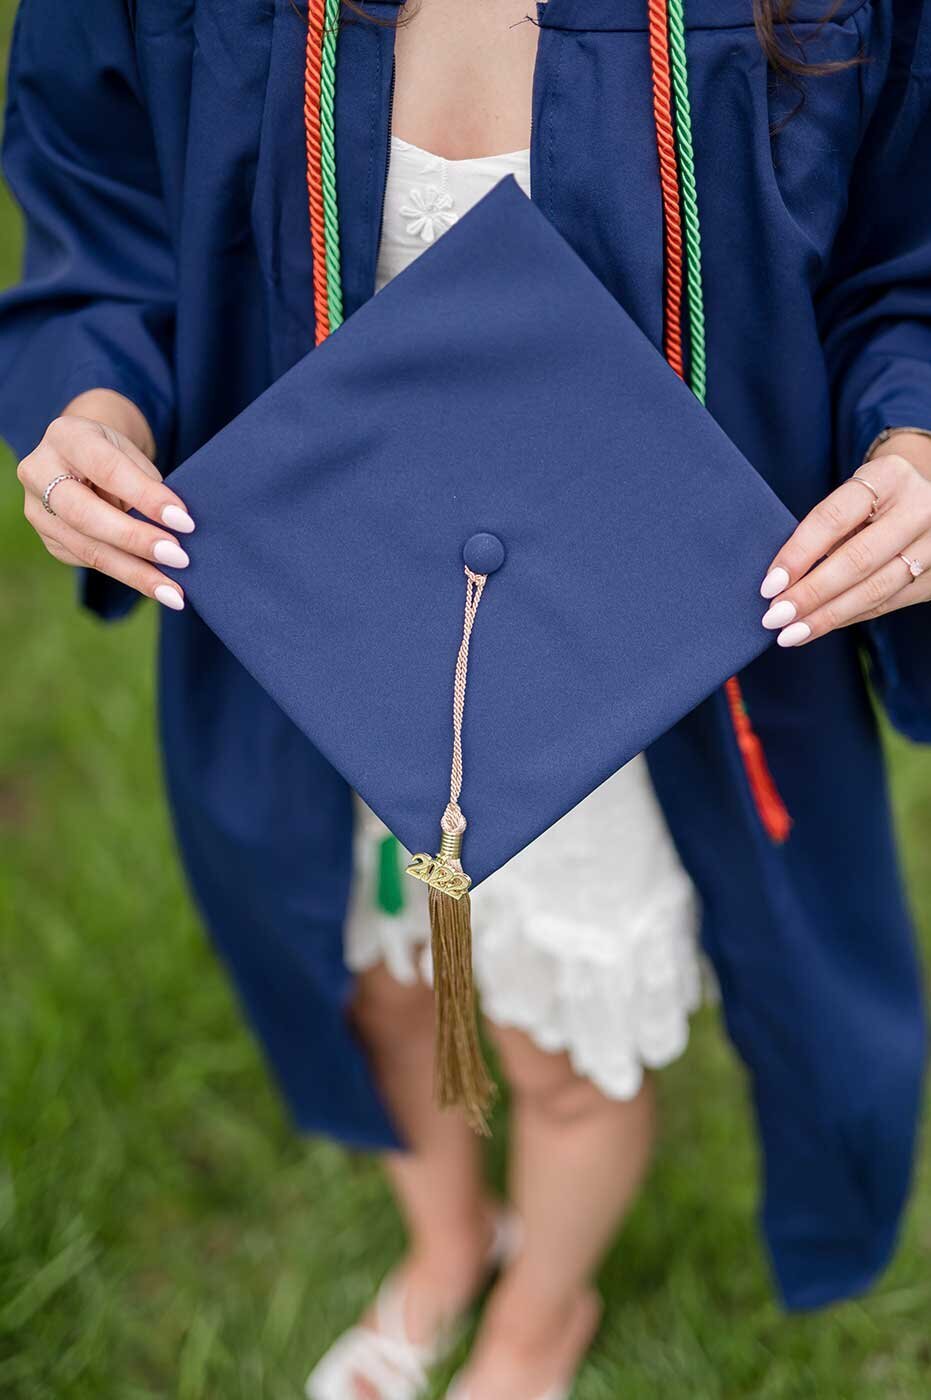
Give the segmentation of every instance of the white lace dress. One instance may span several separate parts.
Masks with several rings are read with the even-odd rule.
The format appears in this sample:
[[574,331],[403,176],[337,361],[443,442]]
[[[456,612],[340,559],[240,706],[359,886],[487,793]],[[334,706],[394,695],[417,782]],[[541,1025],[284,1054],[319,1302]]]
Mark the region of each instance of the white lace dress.
[[[698,908],[695,890],[679,860],[641,754],[483,884],[472,903],[475,972],[484,1014],[498,1024],[523,1029],[544,1051],[566,1051],[574,1067],[612,1098],[631,1099],[641,1086],[644,1066],[660,1067],[681,1054],[687,1044],[689,1015],[702,998],[702,976],[697,937]],[[376,286],[380,289],[507,173],[529,193],[529,151],[451,162],[393,137]],[[389,833],[357,798],[354,878],[345,938],[346,963],[356,972],[382,962],[402,983],[430,977],[426,887],[410,879],[402,880],[403,905],[389,914],[378,897],[384,859],[402,861],[407,853],[384,843]]]

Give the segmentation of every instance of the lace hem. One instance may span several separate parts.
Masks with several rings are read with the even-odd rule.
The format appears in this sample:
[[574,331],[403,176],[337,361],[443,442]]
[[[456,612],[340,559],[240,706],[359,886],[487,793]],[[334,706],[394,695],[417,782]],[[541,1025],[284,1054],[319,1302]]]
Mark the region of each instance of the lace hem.
[[[620,912],[613,928],[605,920],[578,919],[533,908],[510,888],[507,897],[488,898],[485,912],[474,906],[474,956],[476,980],[484,1013],[495,1024],[523,1030],[544,1052],[566,1052],[576,1072],[590,1079],[608,1097],[624,1101],[637,1096],[645,1069],[665,1066],[683,1054],[689,1039],[689,1019],[709,991],[698,943],[699,908],[697,894],[684,872],[670,880],[668,872],[660,893],[632,919]],[[426,891],[413,885],[403,911],[392,917],[373,908],[375,847],[363,837],[358,846],[353,906],[347,923],[345,957],[350,969],[357,972],[383,962],[395,979],[408,985],[418,979],[432,982],[432,965],[427,937]]]
[[484,1013],[497,1025],[520,1028],[547,1052],[566,1052],[576,1072],[590,1079],[608,1097],[625,1101],[637,1096],[645,1069],[665,1066],[683,1054],[689,1039],[689,1017],[703,1001],[702,965],[698,945],[698,901],[693,886],[684,880],[636,920],[636,927],[580,930],[546,914],[498,921],[476,938],[476,972]]

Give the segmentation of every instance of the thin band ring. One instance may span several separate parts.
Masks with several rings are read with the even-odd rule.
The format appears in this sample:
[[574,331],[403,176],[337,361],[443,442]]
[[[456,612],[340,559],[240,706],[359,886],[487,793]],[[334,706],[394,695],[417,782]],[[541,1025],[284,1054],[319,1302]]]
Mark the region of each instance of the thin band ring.
[[867,480],[855,473],[848,479],[852,482],[860,485],[870,492],[872,500],[869,518],[872,519],[875,515],[880,504],[881,500],[878,490]]
[[71,480],[82,483],[82,478],[71,472],[65,472],[58,475],[51,480],[46,487],[42,495],[42,504],[44,508],[50,515],[57,516],[57,513],[52,506],[50,500],[52,493],[56,487],[66,481]]
[[919,560],[911,558],[903,553],[900,553],[898,557],[905,563],[908,568],[912,580],[915,581],[924,573],[925,567]]

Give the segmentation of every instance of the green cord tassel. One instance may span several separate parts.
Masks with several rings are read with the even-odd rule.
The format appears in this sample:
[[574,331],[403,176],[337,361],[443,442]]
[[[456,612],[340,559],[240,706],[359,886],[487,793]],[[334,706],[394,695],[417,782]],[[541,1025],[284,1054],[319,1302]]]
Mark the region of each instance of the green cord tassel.
[[388,835],[380,840],[378,855],[377,905],[382,912],[394,917],[404,909],[405,899],[399,843],[394,836]]
[[321,140],[321,163],[329,316],[329,331],[334,331],[343,322],[343,304],[341,278],[340,232],[337,193],[335,126],[336,61],[340,16],[340,0],[326,0],[321,66],[320,134]]

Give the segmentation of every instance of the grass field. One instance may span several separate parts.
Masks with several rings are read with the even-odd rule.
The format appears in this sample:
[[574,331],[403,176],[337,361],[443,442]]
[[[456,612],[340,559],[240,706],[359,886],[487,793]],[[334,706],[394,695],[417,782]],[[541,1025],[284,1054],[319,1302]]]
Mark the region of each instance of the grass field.
[[[355,1318],[401,1245],[399,1226],[376,1168],[324,1143],[302,1143],[289,1131],[184,894],[161,801],[152,733],[152,607],[121,627],[105,630],[73,611],[71,578],[47,558],[24,526],[12,460],[0,460],[0,891],[0,1396],[7,1400],[280,1400],[297,1396],[307,1367],[336,1332]],[[872,1297],[808,1318],[786,1318],[773,1303],[753,1219],[756,1164],[742,1078],[712,1013],[701,1014],[688,1056],[661,1078],[665,1133],[652,1181],[603,1271],[607,1315],[602,1335],[576,1390],[577,1400],[811,1400],[921,1400],[931,1394],[931,1159],[926,1153],[899,1257]],[[894,743],[895,791],[912,891],[928,947],[931,928],[931,755]],[[0,206],[0,283],[13,279],[18,256],[17,222],[7,201]],[[0,34],[7,36],[12,6],[0,0]],[[504,1148],[499,1136],[493,1167],[500,1175]]]

